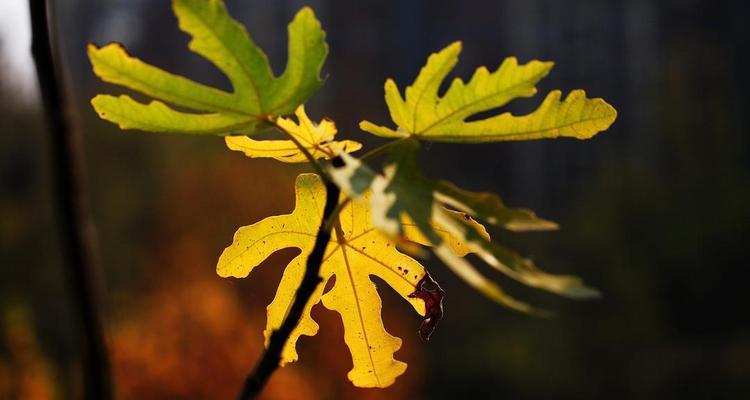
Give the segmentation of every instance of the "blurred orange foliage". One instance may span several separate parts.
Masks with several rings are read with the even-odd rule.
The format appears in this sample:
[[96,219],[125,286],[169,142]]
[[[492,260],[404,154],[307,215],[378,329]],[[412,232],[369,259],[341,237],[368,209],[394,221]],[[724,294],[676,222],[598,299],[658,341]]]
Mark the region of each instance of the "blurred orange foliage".
[[32,325],[28,310],[21,305],[8,307],[3,318],[0,332],[4,337],[0,338],[8,347],[7,355],[0,353],[0,399],[50,399],[59,397],[55,385],[52,366],[41,350],[39,342]]

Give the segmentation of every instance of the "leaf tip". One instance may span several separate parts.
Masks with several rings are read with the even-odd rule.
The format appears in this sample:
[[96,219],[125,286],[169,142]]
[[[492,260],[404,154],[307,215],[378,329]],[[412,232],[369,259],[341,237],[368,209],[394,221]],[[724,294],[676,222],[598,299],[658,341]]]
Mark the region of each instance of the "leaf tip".
[[359,123],[359,128],[363,131],[370,133],[377,136],[388,138],[404,138],[409,136],[409,133],[403,131],[399,128],[398,130],[394,130],[390,128],[376,125],[368,121],[364,120]]
[[589,287],[582,284],[581,286],[574,289],[569,293],[569,297],[579,300],[599,299],[602,298],[602,293],[598,290],[594,288]]
[[100,49],[101,48],[92,41],[89,41],[87,44],[86,49],[87,47],[87,53],[91,59],[91,55]]
[[554,231],[559,230],[560,227],[558,223],[534,216],[531,220],[508,221],[504,226],[507,230],[514,232],[541,231]]
[[93,97],[90,101],[90,103],[94,109],[100,117],[100,118],[105,119],[106,113],[103,108],[103,103],[108,99],[113,97],[113,96],[101,94],[97,94],[97,95]]
[[[549,92],[543,103],[552,103],[560,101],[560,100],[562,96],[562,91],[558,89]],[[574,90],[568,97],[572,96],[574,92],[577,92]]]
[[590,131],[585,134],[576,137],[579,139],[588,139],[596,135],[601,132],[608,130],[615,121],[618,115],[616,109],[602,98],[587,99],[586,90],[578,89],[572,91],[563,102],[570,103],[580,101],[587,102],[591,105],[592,113],[591,111],[593,127]]
[[536,59],[531,61],[527,64],[531,65],[536,64],[543,72],[544,70],[544,76],[546,76],[549,72],[555,65],[555,62],[551,61],[547,61],[537,60]]
[[317,20],[316,16],[313,9],[309,6],[303,6],[295,15],[294,19],[301,18],[311,18]]
[[607,130],[616,120],[618,116],[618,112],[612,105],[608,103],[603,99],[599,98],[594,99],[600,106],[604,108],[606,117],[604,121],[603,120],[603,125],[607,125],[602,130]]
[[[438,52],[431,54],[428,58],[428,62],[435,57],[441,58],[446,56],[448,60],[457,59],[458,55],[461,53],[463,45],[461,41],[455,41],[450,44]],[[457,61],[455,60],[450,62],[454,65]]]
[[[289,25],[289,28],[296,24],[309,24],[315,29],[320,30],[321,37],[325,38],[326,33],[322,30],[322,26],[313,9],[309,6],[304,6],[297,11]],[[329,46],[324,41],[324,45],[327,51]]]

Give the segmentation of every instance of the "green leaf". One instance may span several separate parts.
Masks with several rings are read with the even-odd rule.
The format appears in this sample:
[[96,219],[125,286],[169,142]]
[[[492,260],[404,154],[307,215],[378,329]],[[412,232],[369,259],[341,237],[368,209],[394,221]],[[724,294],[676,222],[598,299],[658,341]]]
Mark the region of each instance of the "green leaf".
[[[288,27],[289,43],[288,61],[284,72],[278,77],[274,76],[265,53],[255,45],[242,25],[230,17],[221,0],[173,0],[173,8],[181,29],[192,37],[188,47],[211,62],[227,76],[233,88],[231,93],[201,84],[150,65],[128,54],[120,44],[112,43],[100,48],[91,43],[87,49],[95,74],[104,81],[129,88],[153,98],[149,104],[143,104],[127,96],[97,95],[91,102],[101,118],[117,124],[123,129],[192,134],[233,135],[237,134],[248,135],[269,128],[269,122],[279,116],[290,114],[310,97],[322,84],[319,74],[328,51],[324,33],[312,10],[306,7],[299,11]],[[178,111],[164,103],[186,108],[195,112]]]
[[533,262],[504,247],[492,242],[484,229],[474,218],[513,231],[552,230],[558,228],[556,223],[539,218],[530,210],[509,208],[504,205],[498,196],[490,193],[476,193],[461,189],[449,182],[429,179],[420,172],[418,155],[419,143],[414,139],[409,138],[393,144],[389,147],[387,160],[382,174],[378,174],[349,154],[340,154],[344,166],[330,167],[329,171],[331,176],[346,194],[359,198],[368,188],[372,193],[367,199],[372,213],[373,225],[391,237],[403,237],[410,226],[416,227],[423,236],[408,235],[410,239],[421,244],[433,246],[435,253],[451,269],[473,287],[502,304],[520,311],[536,313],[544,313],[529,305],[512,298],[491,281],[486,278],[467,261],[444,246],[441,236],[435,231],[434,226],[438,226],[467,246],[468,252],[476,253],[483,261],[504,274],[526,285],[573,298],[588,298],[598,296],[598,292],[585,286],[577,276],[552,275],[539,270]]
[[382,137],[412,137],[429,141],[473,143],[565,137],[587,139],[608,128],[614,121],[617,114],[614,108],[601,99],[588,99],[583,90],[573,90],[563,102],[559,91],[552,91],[537,110],[526,116],[516,116],[506,113],[476,121],[466,122],[468,118],[480,113],[497,109],[515,98],[530,97],[536,93],[535,84],[547,75],[553,66],[551,62],[532,61],[520,66],[515,58],[508,58],[492,73],[484,67],[478,68],[468,83],[464,83],[460,78],[455,78],[444,95],[440,98],[438,91],[443,81],[456,64],[461,50],[461,42],[456,42],[430,57],[413,84],[406,89],[404,99],[394,81],[388,78],[385,85],[385,99],[393,121],[397,126],[396,130],[364,121],[360,122],[360,129]]

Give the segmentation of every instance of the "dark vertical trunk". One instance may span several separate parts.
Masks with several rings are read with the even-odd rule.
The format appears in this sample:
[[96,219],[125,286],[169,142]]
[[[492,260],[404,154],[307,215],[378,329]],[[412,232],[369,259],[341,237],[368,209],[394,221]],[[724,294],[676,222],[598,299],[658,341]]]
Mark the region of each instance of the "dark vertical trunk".
[[83,367],[85,399],[112,399],[112,388],[109,364],[97,299],[98,287],[95,277],[97,255],[94,228],[89,215],[87,200],[83,186],[83,162],[80,136],[74,127],[66,105],[61,70],[55,67],[54,54],[48,22],[49,12],[45,0],[30,0],[32,31],[32,52],[36,66],[40,90],[49,131],[54,187],[57,198],[57,208],[65,267],[75,308],[79,314],[82,330]]

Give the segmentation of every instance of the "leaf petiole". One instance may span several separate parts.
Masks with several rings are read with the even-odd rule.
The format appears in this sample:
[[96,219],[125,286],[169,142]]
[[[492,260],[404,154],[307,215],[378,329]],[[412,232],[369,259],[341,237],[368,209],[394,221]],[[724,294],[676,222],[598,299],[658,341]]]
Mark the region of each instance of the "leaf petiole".
[[405,140],[410,139],[411,136],[396,139],[388,142],[368,152],[359,158],[363,162],[367,162],[381,155],[385,152],[392,147],[397,145]]

